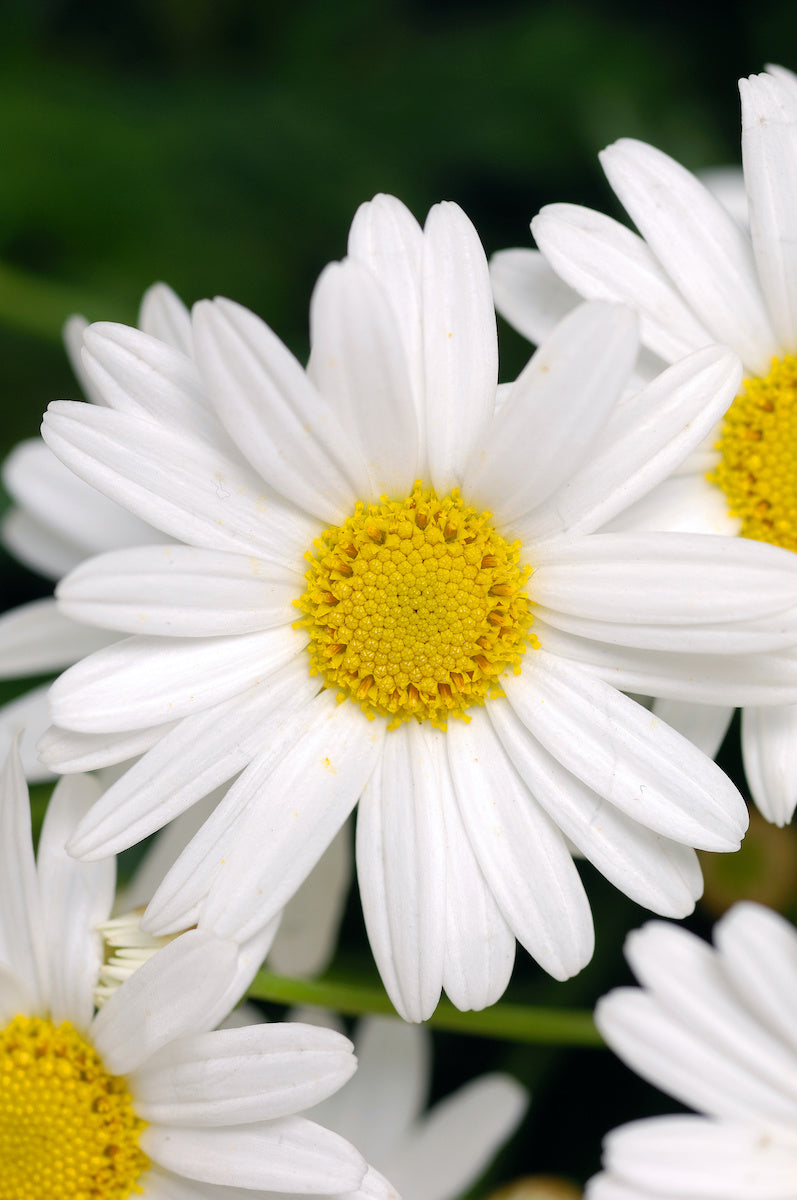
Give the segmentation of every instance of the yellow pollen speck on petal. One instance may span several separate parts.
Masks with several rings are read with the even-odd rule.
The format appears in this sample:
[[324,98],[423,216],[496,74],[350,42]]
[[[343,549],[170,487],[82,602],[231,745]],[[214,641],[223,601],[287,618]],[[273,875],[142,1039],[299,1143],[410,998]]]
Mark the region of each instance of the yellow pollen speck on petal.
[[724,491],[731,515],[741,518],[741,535],[797,551],[797,357],[789,355],[773,361],[768,376],[747,379],[726,415],[720,439],[716,445],[722,460],[707,477]]
[[144,1191],[139,1181],[150,1162],[137,1143],[146,1123],[136,1116],[125,1079],[108,1074],[94,1049],[68,1021],[56,1027],[50,1020],[17,1015],[0,1033],[0,1199],[17,1200],[121,1200]]
[[309,633],[310,673],[322,675],[327,687],[337,689],[339,698],[358,702],[368,717],[385,716],[393,729],[406,719],[427,720],[443,730],[450,716],[464,718],[468,707],[502,694],[498,678],[507,667],[518,672],[525,648],[539,644],[530,630],[532,618],[524,588],[531,570],[520,563],[521,542],[507,543],[490,522],[491,514],[465,505],[457,489],[441,497],[418,481],[408,498],[394,502],[383,495],[379,504],[358,502],[344,524],[327,529],[308,552],[307,590],[294,602],[304,615],[296,624]]

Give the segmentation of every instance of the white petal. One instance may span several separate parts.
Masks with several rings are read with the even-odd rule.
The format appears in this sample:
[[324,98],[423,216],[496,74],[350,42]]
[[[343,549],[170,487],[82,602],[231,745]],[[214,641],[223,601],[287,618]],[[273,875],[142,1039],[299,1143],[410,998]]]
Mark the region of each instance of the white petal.
[[743,228],[749,228],[749,207],[744,175],[741,166],[720,166],[701,170],[696,174],[701,181]]
[[558,979],[569,978],[588,962],[593,952],[593,929],[587,897],[561,834],[526,789],[481,709],[473,709],[470,723],[451,721],[447,734],[449,760],[459,807],[474,853],[496,901],[514,935],[543,968]]
[[617,515],[661,483],[709,433],[731,403],[741,380],[741,368],[734,354],[719,347],[709,347],[691,355],[667,370],[611,415],[603,435],[584,466],[572,476],[522,522],[518,522],[517,531],[524,543],[535,542],[566,530],[569,535],[589,533]]
[[469,458],[494,407],[498,372],[496,327],[487,262],[476,231],[462,210],[450,201],[432,207],[424,229],[422,281],[422,306],[427,450],[432,486],[441,494],[460,484]]
[[193,340],[190,315],[187,308],[173,290],[165,283],[156,283],[147,289],[143,295],[138,314],[138,326],[144,332],[163,341],[186,355],[191,356],[193,349]]
[[47,963],[42,925],[42,906],[33,853],[28,792],[16,746],[11,748],[0,771],[0,960],[18,977],[39,1012],[46,1008],[48,991]]
[[217,1129],[191,1129],[151,1126],[144,1130],[139,1143],[144,1152],[158,1164],[192,1179],[241,1187],[300,1193],[334,1194],[357,1189],[367,1166],[357,1151],[340,1137],[303,1118],[289,1117],[278,1121]]
[[407,362],[390,302],[370,272],[355,259],[327,265],[316,284],[311,305],[311,333],[312,357],[307,373],[336,413],[360,459],[366,463],[365,479],[357,481],[357,498],[377,502],[381,495],[400,496],[410,493],[419,472],[419,441],[418,424]]
[[564,484],[584,463],[630,375],[637,352],[636,321],[628,309],[595,303],[578,307],[558,325],[533,356],[471,456],[463,484],[466,494],[490,509],[499,525],[516,522]]
[[55,581],[83,560],[87,549],[66,538],[23,509],[11,509],[0,519],[0,540],[7,551],[26,567],[51,580]]
[[687,741],[625,695],[571,664],[538,650],[527,656],[522,675],[504,677],[505,693],[519,719],[561,765],[627,815],[664,836],[694,847],[729,850],[736,849],[747,826],[747,810],[739,793],[721,770]]
[[51,726],[44,734],[37,745],[41,761],[59,773],[65,774],[98,769],[119,763],[144,753],[174,727],[174,723],[168,722],[164,724],[121,734],[81,734]]
[[793,1051],[797,1051],[797,1033],[793,1019],[794,997],[797,992],[797,938],[794,927],[784,917],[761,905],[748,902],[739,902],[715,925],[714,940],[720,956],[723,970],[741,999],[760,1022]]
[[269,970],[299,978],[312,978],[323,972],[331,961],[336,947],[340,925],[352,878],[353,859],[350,831],[345,825],[334,838],[306,879],[285,907],[277,936],[269,954]]
[[652,708],[653,713],[671,727],[686,737],[708,757],[715,758],[724,739],[735,710],[727,706],[697,704],[669,699],[655,699]]
[[4,761],[13,740],[18,739],[21,759],[25,776],[29,783],[39,783],[53,780],[53,773],[39,761],[36,749],[38,740],[49,724],[48,684],[28,692],[0,707],[0,761]]
[[[293,506],[282,504],[246,464],[217,450],[190,433],[130,414],[66,401],[57,401],[46,411],[41,432],[50,447],[71,469],[98,490],[168,535],[195,545],[253,555],[275,563],[297,564],[319,528]],[[108,548],[119,547],[118,539]]]
[[93,558],[79,567],[58,584],[57,594],[60,611],[73,620],[130,633],[199,637],[250,632],[290,623],[296,616],[292,601],[304,589],[301,575],[290,567],[282,567],[227,552],[172,545],[143,547],[115,552]]
[[797,98],[787,84],[766,74],[739,80],[742,109],[742,151],[750,214],[750,229],[759,277],[774,328],[783,351],[793,353],[797,348],[797,221],[794,210],[794,196],[797,189]]
[[494,1073],[473,1080],[437,1104],[426,1116],[422,1125],[402,1147],[396,1147],[391,1161],[384,1164],[385,1171],[404,1195],[415,1200],[454,1200],[465,1193],[482,1174],[500,1147],[510,1136],[520,1121],[528,1102],[527,1092],[511,1077]]
[[553,759],[520,722],[509,704],[492,703],[488,711],[491,721],[516,769],[535,798],[570,841],[611,882],[638,903],[662,915],[682,918],[693,910],[695,901],[702,892],[702,877],[696,854],[693,850],[654,833],[604,800]]
[[[3,463],[3,482],[16,502],[55,536],[62,538],[68,546],[82,547],[84,555],[148,541],[152,535],[151,529],[135,516],[102,495],[59,460],[43,441],[39,438],[20,442]],[[102,421],[103,409],[94,406],[63,401],[67,409],[92,413]]]
[[57,671],[115,640],[115,636],[89,628],[74,621],[60,612],[54,599],[48,597],[21,605],[0,616],[0,652],[2,659],[0,678],[11,678]]
[[70,844],[70,853],[89,859],[115,853],[139,841],[185,811],[189,806],[246,767],[275,736],[277,725],[305,705],[318,689],[301,660],[288,664],[264,682],[245,693],[182,720],[112,786],[77,829]]
[[451,1000],[460,1010],[480,1010],[496,1002],[504,992],[511,976],[515,957],[515,937],[504,918],[482,873],[465,830],[454,793],[448,762],[440,762],[438,802],[442,808],[445,828],[446,874],[446,950],[442,986]]
[[650,492],[614,517],[604,529],[614,531],[641,529],[692,532],[736,536],[741,531],[741,520],[729,513],[726,497],[719,487],[709,482],[702,470],[700,474],[674,475],[662,482]]
[[797,657],[787,653],[730,655],[663,652],[601,643],[553,628],[538,617],[533,628],[543,648],[560,658],[576,662],[588,673],[628,692],[715,705],[760,705],[797,703]]
[[753,798],[762,815],[777,825],[784,826],[790,822],[797,804],[797,705],[760,708],[747,707],[742,713],[742,748],[745,772]]
[[220,866],[202,915],[202,923],[239,938],[247,936],[281,909],[309,873],[358,800],[380,754],[385,732],[384,720],[369,721],[353,703],[338,703],[330,690],[317,697],[310,726],[274,769],[236,831],[235,841]]
[[150,1056],[175,1039],[206,1030],[217,1021],[207,1019],[220,996],[226,993],[237,966],[237,948],[235,943],[217,938],[207,931],[191,930],[164,947],[134,972],[108,999],[92,1022],[91,1039],[107,1070],[114,1074],[125,1074],[141,1066]]
[[601,153],[601,161],[610,183],[646,241],[697,316],[717,341],[731,346],[754,373],[766,373],[772,354],[777,352],[777,342],[762,299],[749,238],[711,193],[690,173],[658,149],[630,139],[622,139]]
[[496,309],[514,328],[536,345],[548,337],[558,322],[580,303],[581,297],[558,277],[540,252],[528,249],[509,249],[495,253],[490,260],[490,273]]
[[605,1141],[604,1163],[610,1172],[615,1173],[638,1194],[637,1188],[660,1195],[703,1200],[793,1200],[795,1193],[794,1177],[797,1170],[797,1147],[772,1136],[768,1131],[738,1122],[717,1122],[690,1116],[669,1116],[634,1122],[612,1132]]
[[216,703],[250,689],[296,656],[304,646],[307,636],[287,626],[270,630],[230,637],[185,639],[127,638],[88,657],[61,676],[51,689],[53,723],[81,732],[124,732],[198,713]]
[[86,399],[93,403],[103,405],[104,401],[95,391],[90,379],[86,376],[81,359],[81,355],[83,343],[83,335],[90,323],[80,314],[72,314],[64,323],[62,330],[62,338],[71,368],[77,380]]
[[331,1030],[296,1023],[286,1024],[266,1024],[209,1032],[180,1039],[165,1047],[129,1079],[137,1114],[150,1123],[192,1126],[223,1126],[267,1120],[292,1115],[319,1102],[338,1089],[355,1073],[356,1063],[349,1040]]
[[600,213],[570,203],[545,206],[532,222],[532,232],[541,250],[553,269],[568,285],[585,298],[607,300],[627,304],[639,312],[641,337],[645,344],[669,363],[714,340],[672,286],[645,242],[618,222]]
[[411,721],[387,734],[381,756],[364,790],[358,811],[356,850],[358,876],[364,919],[375,960],[393,1005],[405,1020],[423,1021],[435,1010],[441,990],[446,949],[446,876],[445,829],[437,797],[440,773],[439,760],[444,751],[445,735]]
[[88,1028],[94,1011],[93,991],[102,961],[102,941],[95,928],[110,915],[115,889],[115,860],[109,859],[100,863],[82,864],[66,854],[65,844],[76,824],[98,797],[101,789],[94,779],[82,775],[61,780],[55,789],[47,809],[38,850],[37,865],[43,912],[45,946],[50,975],[49,1016],[57,1024],[66,1019],[84,1033]]
[[269,485],[304,511],[312,514],[328,524],[335,524],[353,507],[354,493],[347,472],[348,460],[356,461],[357,447],[350,443],[332,406],[317,392],[299,364],[268,326],[250,311],[228,300],[202,301],[193,310],[196,358],[220,418],[242,453]]

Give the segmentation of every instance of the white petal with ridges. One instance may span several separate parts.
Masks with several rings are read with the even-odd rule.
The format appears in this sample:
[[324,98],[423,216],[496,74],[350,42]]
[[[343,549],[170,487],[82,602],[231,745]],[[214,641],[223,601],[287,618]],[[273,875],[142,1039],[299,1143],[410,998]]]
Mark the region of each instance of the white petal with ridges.
[[470,723],[452,721],[447,732],[449,762],[462,819],[483,874],[511,931],[541,966],[557,979],[569,978],[590,960],[594,943],[592,920],[586,895],[562,835],[526,789],[482,710],[473,708]]
[[758,274],[775,331],[783,352],[794,353],[797,349],[797,220],[794,209],[794,196],[797,189],[797,100],[792,87],[766,73],[739,81],[742,110],[742,153],[749,206],[750,228]]
[[290,623],[297,616],[292,601],[304,589],[301,574],[289,566],[282,567],[232,553],[167,544],[123,550],[96,557],[78,567],[57,586],[59,610],[74,620],[123,632],[162,636],[193,637],[246,633]]
[[12,747],[0,769],[0,959],[14,974],[30,996],[36,1010],[46,1009],[48,990],[47,956],[42,921],[42,904],[34,860],[28,792],[16,746]]
[[424,229],[422,278],[422,310],[427,454],[432,485],[439,494],[461,484],[468,459],[475,450],[494,409],[498,370],[496,325],[486,257],[474,227],[457,204],[448,201],[431,208]]
[[[42,762],[61,774],[67,774],[98,769],[117,764],[147,751],[175,725],[171,721],[158,726],[146,727],[123,734],[80,734],[51,725],[39,741],[37,748]],[[49,691],[48,687],[48,716],[49,720]]]
[[116,640],[114,636],[80,624],[60,612],[55,600],[48,597],[21,605],[0,616],[0,679],[54,672],[77,661],[86,655]]
[[138,314],[138,326],[144,332],[157,338],[190,357],[193,351],[193,340],[190,316],[187,308],[173,290],[165,283],[156,283],[148,288],[143,295]]
[[664,836],[694,847],[727,850],[736,849],[747,826],[747,810],[739,793],[721,770],[687,741],[625,695],[578,668],[539,650],[527,653],[521,676],[506,675],[502,681],[506,696],[519,719],[561,765],[627,815]]
[[656,148],[626,137],[601,152],[601,163],[612,186],[645,240],[698,318],[715,340],[730,346],[738,353],[747,367],[756,373],[767,372],[771,355],[777,352],[777,341],[764,306],[749,237],[713,196],[691,173]]
[[471,502],[488,507],[499,525],[515,523],[544,501],[583,465],[630,375],[637,352],[636,322],[632,312],[619,306],[595,303],[580,306],[560,323],[535,354],[514,385],[505,403],[474,447],[464,475],[463,489]]
[[127,638],[83,660],[60,677],[50,689],[53,723],[81,732],[124,732],[194,714],[257,685],[301,652],[307,637],[289,626],[233,637],[183,639]]
[[358,811],[356,850],[358,879],[364,918],[374,957],[391,1000],[404,1020],[425,1020],[435,1009],[441,991],[446,947],[446,874],[445,827],[438,799],[441,755],[445,753],[445,734],[410,721],[387,735],[379,761],[365,788]]
[[559,278],[539,251],[517,248],[497,252],[490,259],[489,267],[496,309],[514,328],[533,343],[538,344],[551,334],[556,324],[581,302],[582,297]]
[[193,311],[196,357],[206,386],[218,414],[242,454],[269,486],[290,502],[328,524],[336,524],[352,509],[355,496],[347,470],[349,463],[355,464],[354,479],[361,479],[356,446],[351,445],[333,407],[319,394],[297,361],[265,323],[241,305],[222,298],[197,304]]

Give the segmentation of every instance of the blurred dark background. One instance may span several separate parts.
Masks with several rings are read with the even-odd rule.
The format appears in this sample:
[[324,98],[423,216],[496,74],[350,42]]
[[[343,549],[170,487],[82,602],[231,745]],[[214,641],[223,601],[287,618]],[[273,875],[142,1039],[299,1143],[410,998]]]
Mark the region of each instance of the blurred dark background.
[[[652,141],[694,169],[737,161],[739,138],[737,79],[773,61],[797,68],[797,6],[766,0],[722,4],[490,0],[302,0],[289,4],[257,0],[132,0],[115,6],[93,0],[4,0],[0,46],[0,455],[36,429],[48,400],[77,393],[59,340],[62,321],[75,310],[93,319],[134,320],[142,291],[157,278],[169,282],[188,303],[204,295],[229,294],[262,314],[301,358],[307,350],[307,299],[324,262],[344,255],[348,225],[358,204],[380,190],[398,194],[421,219],[437,199],[456,199],[474,220],[488,251],[530,243],[528,221],[544,202],[567,199],[617,212],[596,160],[597,150],[621,135]],[[502,1163],[501,1176],[555,1169],[581,1180],[598,1166],[600,1134],[634,1114],[673,1108],[600,1050],[557,1054],[444,1035],[438,1037],[437,1092],[500,1062],[538,1090],[529,1123]],[[539,976],[523,953],[513,999],[586,1005],[624,974],[619,953],[624,933],[645,915],[588,871],[599,936],[597,958],[582,976],[564,989]],[[5,606],[49,591],[50,586],[1,555]],[[524,363],[529,347],[502,325],[503,375],[508,378]],[[711,927],[705,911],[696,927]]]

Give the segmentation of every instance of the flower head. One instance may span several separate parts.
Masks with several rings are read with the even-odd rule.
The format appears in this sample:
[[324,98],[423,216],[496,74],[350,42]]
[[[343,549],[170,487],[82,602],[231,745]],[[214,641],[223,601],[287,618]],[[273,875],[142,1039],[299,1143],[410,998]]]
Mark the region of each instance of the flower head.
[[194,309],[194,361],[132,329],[95,325],[83,337],[108,408],[57,402],[45,416],[44,437],[64,461],[98,488],[183,543],[113,552],[78,568],[58,588],[65,614],[134,635],[70,669],[51,689],[55,729],[43,745],[46,761],[67,770],[96,744],[123,759],[133,738],[151,747],[82,822],[69,849],[96,858],[141,838],[240,771],[230,790],[167,876],[147,911],[146,924],[158,934],[184,927],[186,913],[220,934],[248,937],[284,905],[358,801],[357,866],[366,925],[383,981],[402,1016],[425,1018],[444,987],[460,1008],[483,1007],[501,995],[512,969],[515,937],[558,979],[576,972],[592,954],[590,910],[566,838],[635,899],[669,916],[690,912],[701,885],[693,847],[736,849],[747,818],[739,793],[707,759],[617,688],[709,700],[797,700],[797,662],[774,653],[797,638],[793,600],[797,564],[770,545],[683,535],[596,534],[592,531],[647,492],[709,431],[739,386],[735,356],[714,347],[679,362],[631,397],[624,396],[638,349],[634,318],[618,305],[584,305],[560,324],[498,406],[496,335],[486,261],[474,229],[455,204],[433,208],[423,231],[399,202],[382,196],[359,210],[351,230],[348,259],[323,271],[311,305],[312,352],[306,372],[262,321],[230,300],[205,301]]
[[[0,1006],[0,1067],[4,1079],[0,1126],[4,1193],[25,1200],[90,1196],[110,1200],[176,1194],[212,1199],[231,1186],[260,1198],[272,1191],[335,1194],[357,1193],[368,1166],[349,1142],[296,1114],[332,1094],[356,1068],[349,1041],[336,1032],[299,1024],[249,1026],[213,1031],[244,992],[260,960],[259,937],[243,947],[198,929],[185,933],[157,952],[109,995],[99,1013],[94,1011],[95,990],[102,967],[101,940],[95,928],[109,914],[114,890],[114,859],[82,864],[67,856],[63,846],[70,829],[97,796],[93,780],[79,775],[61,782],[55,789],[44,824],[36,863],[31,845],[28,797],[18,758],[11,756],[0,777],[0,974],[3,984]],[[395,1195],[381,1176],[368,1195]]]
[[631,1123],[611,1133],[605,1142],[604,1173],[592,1180],[586,1193],[590,1200],[672,1200],[709,1198],[786,1200],[793,1195],[797,1161],[795,1136],[797,1056],[793,1016],[797,986],[797,933],[789,921],[758,905],[742,902],[716,923],[713,949],[684,929],[653,921],[628,937],[625,953],[642,987],[617,989],[599,1002],[595,1019],[606,1041],[632,1069],[673,1097],[704,1114],[656,1117]]

